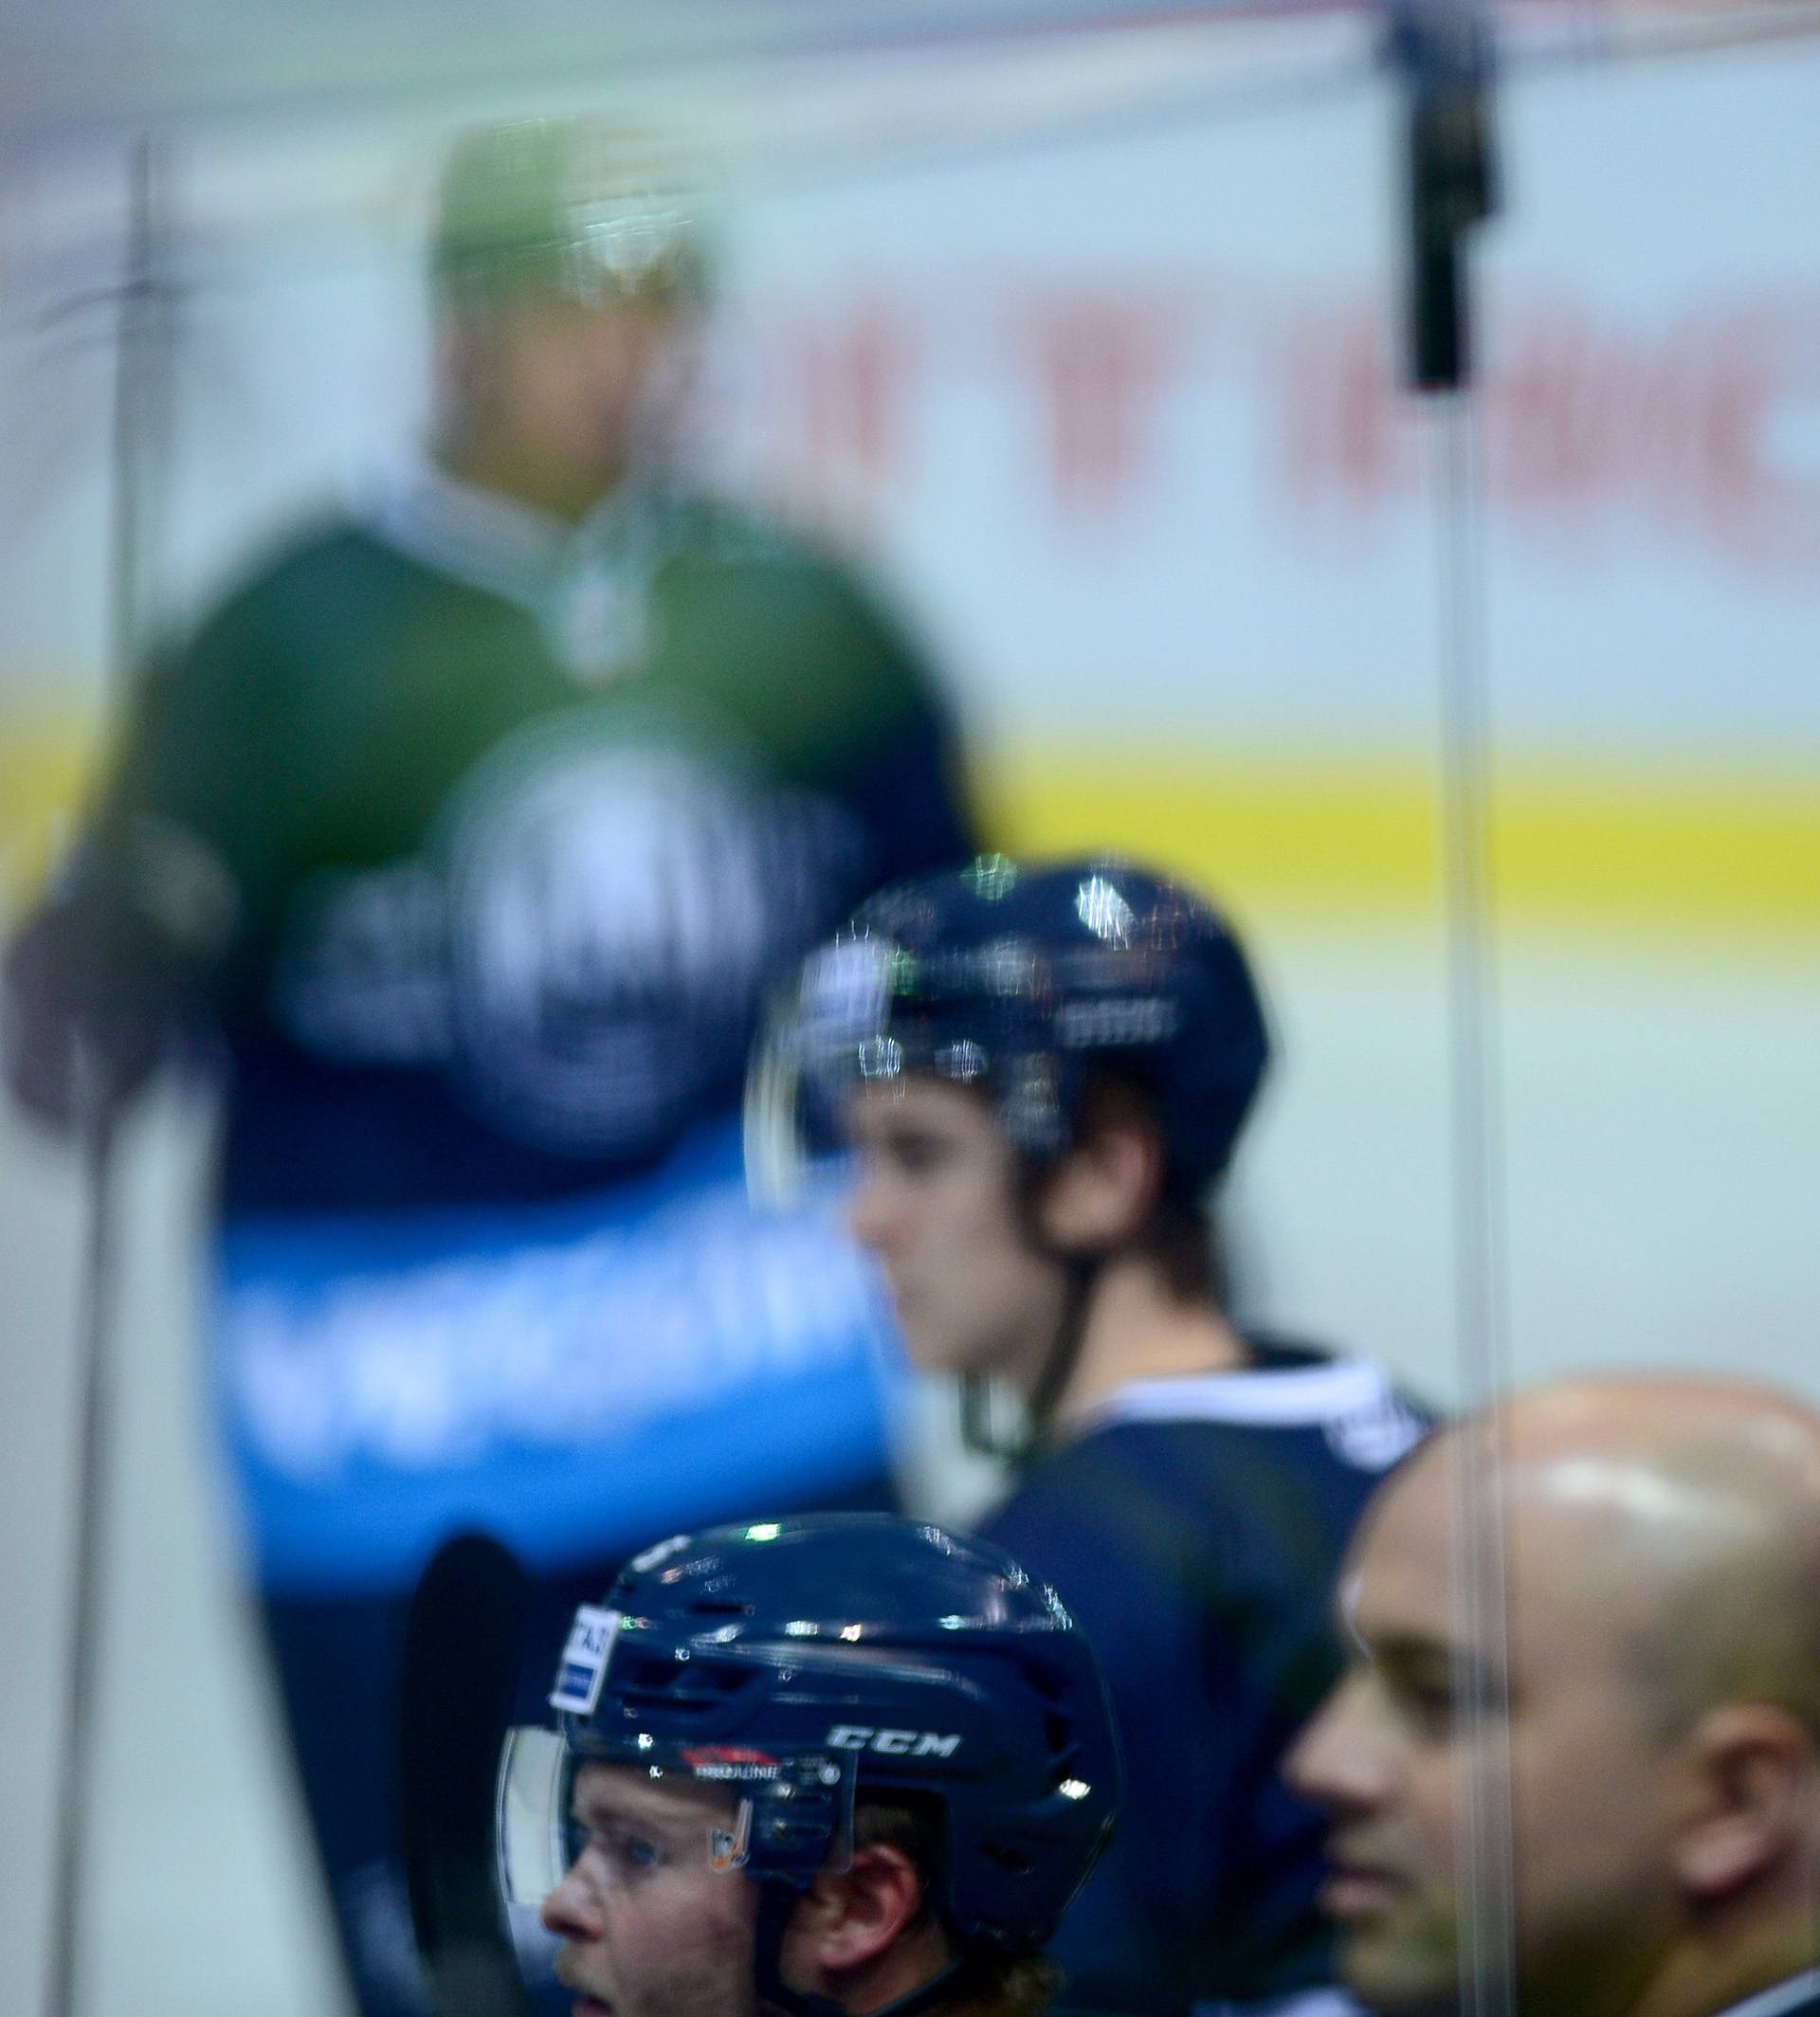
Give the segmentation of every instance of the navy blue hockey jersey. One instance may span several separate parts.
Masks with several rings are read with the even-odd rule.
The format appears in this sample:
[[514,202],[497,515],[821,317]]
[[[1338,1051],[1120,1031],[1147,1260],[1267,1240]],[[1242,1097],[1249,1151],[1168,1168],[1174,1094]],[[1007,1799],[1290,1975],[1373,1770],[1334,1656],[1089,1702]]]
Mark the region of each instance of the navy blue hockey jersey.
[[1173,2012],[1263,2001],[1329,1981],[1329,1944],[1313,1900],[1320,1874],[1321,1819],[1283,1785],[1280,1765],[1291,1741],[1340,1671],[1331,1605],[1339,1563],[1366,1499],[1383,1474],[1420,1439],[1426,1421],[1373,1363],[1252,1338],[1253,1365],[1238,1372],[1133,1383],[1106,1398],[1077,1438],[1040,1458],[985,1532],[1056,1588],[1100,1651],[1117,1712],[1126,1764],[1126,1801],[1111,1849],[1066,1917],[1052,1951],[1068,1972],[1067,2006],[1129,2012]]

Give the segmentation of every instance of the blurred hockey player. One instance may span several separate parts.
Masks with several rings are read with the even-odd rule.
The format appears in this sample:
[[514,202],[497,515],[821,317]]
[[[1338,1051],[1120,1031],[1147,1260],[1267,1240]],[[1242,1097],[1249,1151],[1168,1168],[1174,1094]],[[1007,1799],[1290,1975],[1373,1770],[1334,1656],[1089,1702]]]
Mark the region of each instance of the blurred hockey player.
[[741,1179],[737,1099],[758,1005],[782,972],[876,883],[970,850],[950,718],[903,632],[846,567],[778,524],[698,493],[672,453],[710,275],[699,193],[655,142],[574,119],[489,127],[457,145],[444,173],[431,259],[439,394],[431,451],[349,513],[324,516],[252,570],[147,670],[84,833],[7,960],[8,1073],[28,1109],[65,1123],[90,1095],[123,1102],[173,1051],[200,1044],[227,1066],[210,1368],[299,1758],[355,1974],[369,2016],[421,2007],[396,1864],[392,1746],[403,1605],[424,1559],[457,1527],[498,1535],[546,1578],[553,1624],[652,1534],[751,1507],[875,1501],[885,1486],[879,1316],[862,1265],[828,1222],[751,1212]]
[[1001,1552],[907,1520],[861,1513],[730,1527],[668,1541],[631,1563],[603,1605],[579,1609],[550,1699],[557,1728],[516,1731],[502,1772],[500,1850],[507,1893],[540,1902],[546,1925],[564,1941],[555,1966],[585,2017],[1041,2017],[1051,1983],[1042,1946],[1101,1849],[1116,1811],[1118,1769],[1110,1715],[1092,1650],[1057,1598]]
[[[913,1357],[962,1379],[975,1440],[996,1443],[1018,1465],[1013,1488],[984,1531],[1056,1587],[1101,1653],[1125,1748],[1128,1802],[1118,1843],[1065,1920],[1056,1945],[1075,2000],[1093,2008],[1174,2014],[1248,2007],[1313,2014],[1334,2007],[1328,1941],[1317,1912],[1320,1817],[1282,1782],[1283,1753],[1339,1666],[1327,1614],[1338,1562],[1371,1486],[1419,1437],[1424,1424],[1376,1365],[1238,1328],[1225,1311],[1206,1199],[1227,1167],[1266,1063],[1265,1020],[1240,946],[1219,915],[1187,889],[1118,861],[1027,867],[994,857],[887,890],[806,968],[798,998],[768,1045],[753,1106],[755,1158],[842,1135],[858,1155],[851,1222],[880,1261]],[[1021,1425],[1009,1435],[992,1420],[994,1388],[1015,1396]]]
[[[1820,2010],[1820,1416],[1790,1397],[1720,1379],[1631,1376],[1583,1380],[1535,1390],[1434,1441],[1375,1498],[1357,1536],[1343,1589],[1351,1669],[1291,1758],[1292,1778],[1330,1811],[1333,1869],[1323,1899],[1340,1927],[1340,1969],[1361,1998],[1387,2017],[1446,2017],[1460,2008],[1505,2008],[1519,2017],[1814,2017]],[[1462,1601],[1463,1489],[1478,1498],[1504,1566],[1505,1602],[1475,1617]],[[1511,1885],[1482,1906],[1469,1896],[1465,1872],[1505,1869]],[[1490,1843],[1472,1854],[1475,1808]]]

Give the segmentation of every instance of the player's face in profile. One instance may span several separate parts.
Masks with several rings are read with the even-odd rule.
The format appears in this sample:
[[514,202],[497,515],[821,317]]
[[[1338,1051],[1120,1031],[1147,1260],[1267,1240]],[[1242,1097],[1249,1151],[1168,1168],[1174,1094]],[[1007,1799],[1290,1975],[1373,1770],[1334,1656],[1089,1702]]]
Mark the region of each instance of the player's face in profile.
[[556,1975],[576,1995],[575,2017],[753,2017],[756,1887],[737,1872],[718,1873],[710,1865],[710,1831],[732,1822],[737,1801],[723,1789],[653,1780],[638,1768],[589,1762],[577,1772],[572,1807],[580,1850],[562,1882],[543,1904],[543,1923],[565,1942],[556,1960]]
[[925,1371],[1014,1372],[1039,1356],[1058,1323],[1065,1291],[1059,1268],[1031,1245],[1017,1197],[1017,1160],[982,1096],[935,1078],[913,1078],[888,1087],[864,1087],[851,1096],[844,1119],[859,1166],[849,1215],[855,1234],[880,1260],[910,1354]]
[[[1571,1564],[1586,1555],[1586,1537],[1530,1525],[1518,1508],[1508,1535],[1510,1626],[1507,1670],[1494,1646],[1476,1644],[1456,1613],[1451,1464],[1424,1458],[1381,1495],[1361,1534],[1341,1594],[1354,1664],[1291,1754],[1290,1779],[1328,1810],[1330,1876],[1320,1901],[1340,1927],[1340,1973],[1360,2000],[1392,2017],[1454,2011],[1466,1953],[1469,1790],[1476,1784],[1508,1790],[1513,1942],[1522,2012],[1607,2007],[1592,1986],[1615,1987],[1662,1936],[1674,1905],[1664,1845],[1667,1827],[1662,1734],[1651,1717],[1622,1611],[1609,1586],[1574,1578]],[[1475,1693],[1487,1713],[1476,1719],[1467,1705]]]

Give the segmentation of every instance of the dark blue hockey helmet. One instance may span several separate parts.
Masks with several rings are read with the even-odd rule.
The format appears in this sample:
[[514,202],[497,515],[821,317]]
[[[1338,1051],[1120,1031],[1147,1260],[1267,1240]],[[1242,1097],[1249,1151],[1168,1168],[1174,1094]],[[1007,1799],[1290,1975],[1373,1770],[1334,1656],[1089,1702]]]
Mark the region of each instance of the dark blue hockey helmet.
[[1116,1814],[1119,1769],[1110,1711],[1094,1652],[1054,1593],[995,1548],[891,1515],[836,1514],[708,1530],[646,1551],[622,1572],[603,1606],[578,1611],[551,1697],[556,1730],[514,1732],[501,1778],[500,1850],[506,1895],[526,1903],[549,1895],[571,1859],[566,1823],[574,1772],[593,1758],[730,1788],[737,1814],[712,1844],[715,1867],[799,1891],[849,1844],[854,1801],[917,1795],[938,1807],[946,1841],[935,1902],[955,1935],[1014,1954],[1040,1950],[1099,1855]]
[[1166,1183],[1179,1194],[1198,1193],[1224,1172],[1262,1079],[1271,1047],[1261,1002],[1241,946],[1220,912],[1185,886],[1113,856],[1027,865],[988,855],[962,868],[903,881],[870,899],[841,936],[811,957],[758,1056],[748,1099],[749,1165],[761,1188],[785,1189],[795,1159],[832,1145],[843,1099],[855,1085],[925,1072],[985,1089],[1009,1137],[1033,1156],[1054,1155],[1072,1142],[1083,1091],[1097,1069],[1119,1069],[1151,1089],[1166,1141]]

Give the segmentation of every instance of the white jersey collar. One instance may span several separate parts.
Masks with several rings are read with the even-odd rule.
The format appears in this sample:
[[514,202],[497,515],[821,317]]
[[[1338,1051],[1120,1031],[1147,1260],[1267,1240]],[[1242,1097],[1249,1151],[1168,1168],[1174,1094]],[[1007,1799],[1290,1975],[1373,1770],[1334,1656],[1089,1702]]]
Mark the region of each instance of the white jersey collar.
[[1754,1995],[1720,2013],[1718,2017],[1782,2017],[1782,2013],[1796,2009],[1811,1999],[1820,1998],[1820,1967],[1814,1967]]
[[427,458],[416,458],[381,483],[361,513],[386,540],[433,569],[541,614],[561,579],[592,562],[603,552],[645,541],[653,501],[647,487],[628,482],[603,499],[581,523],[573,526],[519,500],[461,481]]
[[1181,1377],[1137,1380],[1113,1390],[1082,1416],[1083,1428],[1099,1428],[1119,1422],[1215,1421],[1254,1426],[1319,1426],[1335,1417],[1374,1407],[1392,1397],[1385,1371],[1370,1360],[1350,1357],[1317,1361],[1307,1366],[1246,1369]]

